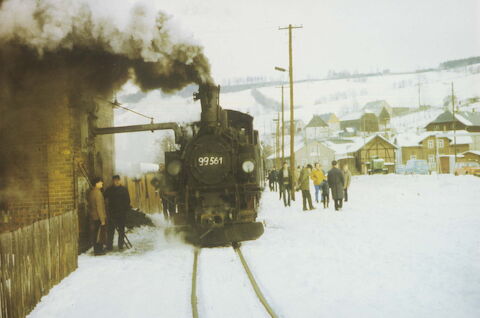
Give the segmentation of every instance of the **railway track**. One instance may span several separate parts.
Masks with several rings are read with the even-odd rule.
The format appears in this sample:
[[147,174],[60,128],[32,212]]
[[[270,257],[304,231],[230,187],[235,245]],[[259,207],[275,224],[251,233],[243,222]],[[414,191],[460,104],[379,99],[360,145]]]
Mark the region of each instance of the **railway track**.
[[[253,274],[249,267],[247,262],[240,248],[240,244],[234,244],[233,248],[235,252],[238,256],[241,262],[243,268],[246,274],[255,293],[257,298],[263,306],[269,315],[273,318],[278,318],[278,317],[272,308],[268,303],[260,288],[257,283]],[[201,249],[197,248],[194,251],[194,256],[192,276],[191,301],[192,310],[192,314],[193,318],[199,318],[198,307],[198,298],[196,292],[197,288],[198,261]]]

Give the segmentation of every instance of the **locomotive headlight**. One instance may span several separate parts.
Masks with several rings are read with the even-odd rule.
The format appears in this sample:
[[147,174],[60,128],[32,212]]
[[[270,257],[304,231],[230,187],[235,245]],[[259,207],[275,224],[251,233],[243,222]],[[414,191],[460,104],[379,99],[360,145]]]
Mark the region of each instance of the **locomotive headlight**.
[[174,160],[168,164],[167,169],[168,174],[174,176],[178,175],[181,170],[182,166],[180,161],[178,160]]
[[242,163],[242,170],[246,173],[250,173],[254,171],[255,166],[254,162],[250,160],[247,160]]

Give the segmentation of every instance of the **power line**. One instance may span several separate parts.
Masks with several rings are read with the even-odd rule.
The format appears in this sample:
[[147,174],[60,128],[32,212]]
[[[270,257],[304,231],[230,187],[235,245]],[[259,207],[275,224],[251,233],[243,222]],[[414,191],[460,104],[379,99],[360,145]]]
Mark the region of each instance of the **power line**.
[[109,103],[115,107],[128,111],[145,118],[150,119],[151,123],[155,122],[154,121],[154,118],[141,113],[124,106],[121,105],[118,101],[116,97],[115,98],[113,101],[102,99],[103,100]]

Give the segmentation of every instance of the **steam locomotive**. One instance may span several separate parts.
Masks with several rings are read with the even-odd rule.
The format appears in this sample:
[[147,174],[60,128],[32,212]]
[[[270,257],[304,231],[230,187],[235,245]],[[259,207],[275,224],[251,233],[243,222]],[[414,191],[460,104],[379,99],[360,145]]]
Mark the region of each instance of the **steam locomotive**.
[[198,93],[194,93],[195,100],[200,100],[202,109],[200,122],[193,123],[190,136],[183,135],[179,150],[165,153],[165,177],[167,187],[173,192],[177,211],[173,216],[173,224],[184,232],[189,242],[204,246],[216,246],[257,239],[264,233],[263,223],[256,221],[259,202],[264,186],[264,166],[257,131],[253,129],[253,116],[238,111],[222,109],[219,104],[220,88],[212,84],[200,85]]

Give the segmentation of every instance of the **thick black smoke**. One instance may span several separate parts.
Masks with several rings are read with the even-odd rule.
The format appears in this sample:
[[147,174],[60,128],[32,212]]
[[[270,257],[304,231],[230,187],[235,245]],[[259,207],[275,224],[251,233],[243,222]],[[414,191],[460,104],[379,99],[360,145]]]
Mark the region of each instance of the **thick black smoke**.
[[[9,145],[16,145],[15,139],[34,143],[55,120],[55,113],[48,109],[54,109],[53,105],[65,104],[76,105],[75,97],[90,98],[102,97],[107,100],[130,78],[144,91],[159,89],[168,93],[182,88],[191,83],[202,83],[211,82],[209,62],[203,53],[202,47],[181,39],[182,35],[178,32],[168,16],[162,12],[155,12],[145,6],[135,5],[122,19],[121,23],[83,1],[73,0],[0,0],[0,202],[2,189],[6,187],[5,171],[9,170],[8,175],[16,175],[12,171],[19,156],[29,156],[37,160],[29,145],[22,149],[14,149]],[[8,181],[10,187],[16,179]],[[18,167],[19,172],[25,168]]]
[[41,78],[43,73],[46,80],[55,80],[49,74],[64,72],[64,76],[60,76],[62,81],[66,79],[71,89],[81,89],[104,95],[113,92],[131,76],[142,90],[161,89],[166,92],[171,92],[182,88],[191,83],[210,82],[210,67],[201,47],[177,40],[168,16],[162,12],[154,14],[146,7],[137,5],[130,10],[128,24],[121,27],[103,15],[96,14],[88,4],[77,1],[68,1],[46,0],[42,1],[26,0],[6,0],[0,3],[0,80],[6,89],[17,89],[20,82],[32,77]]

